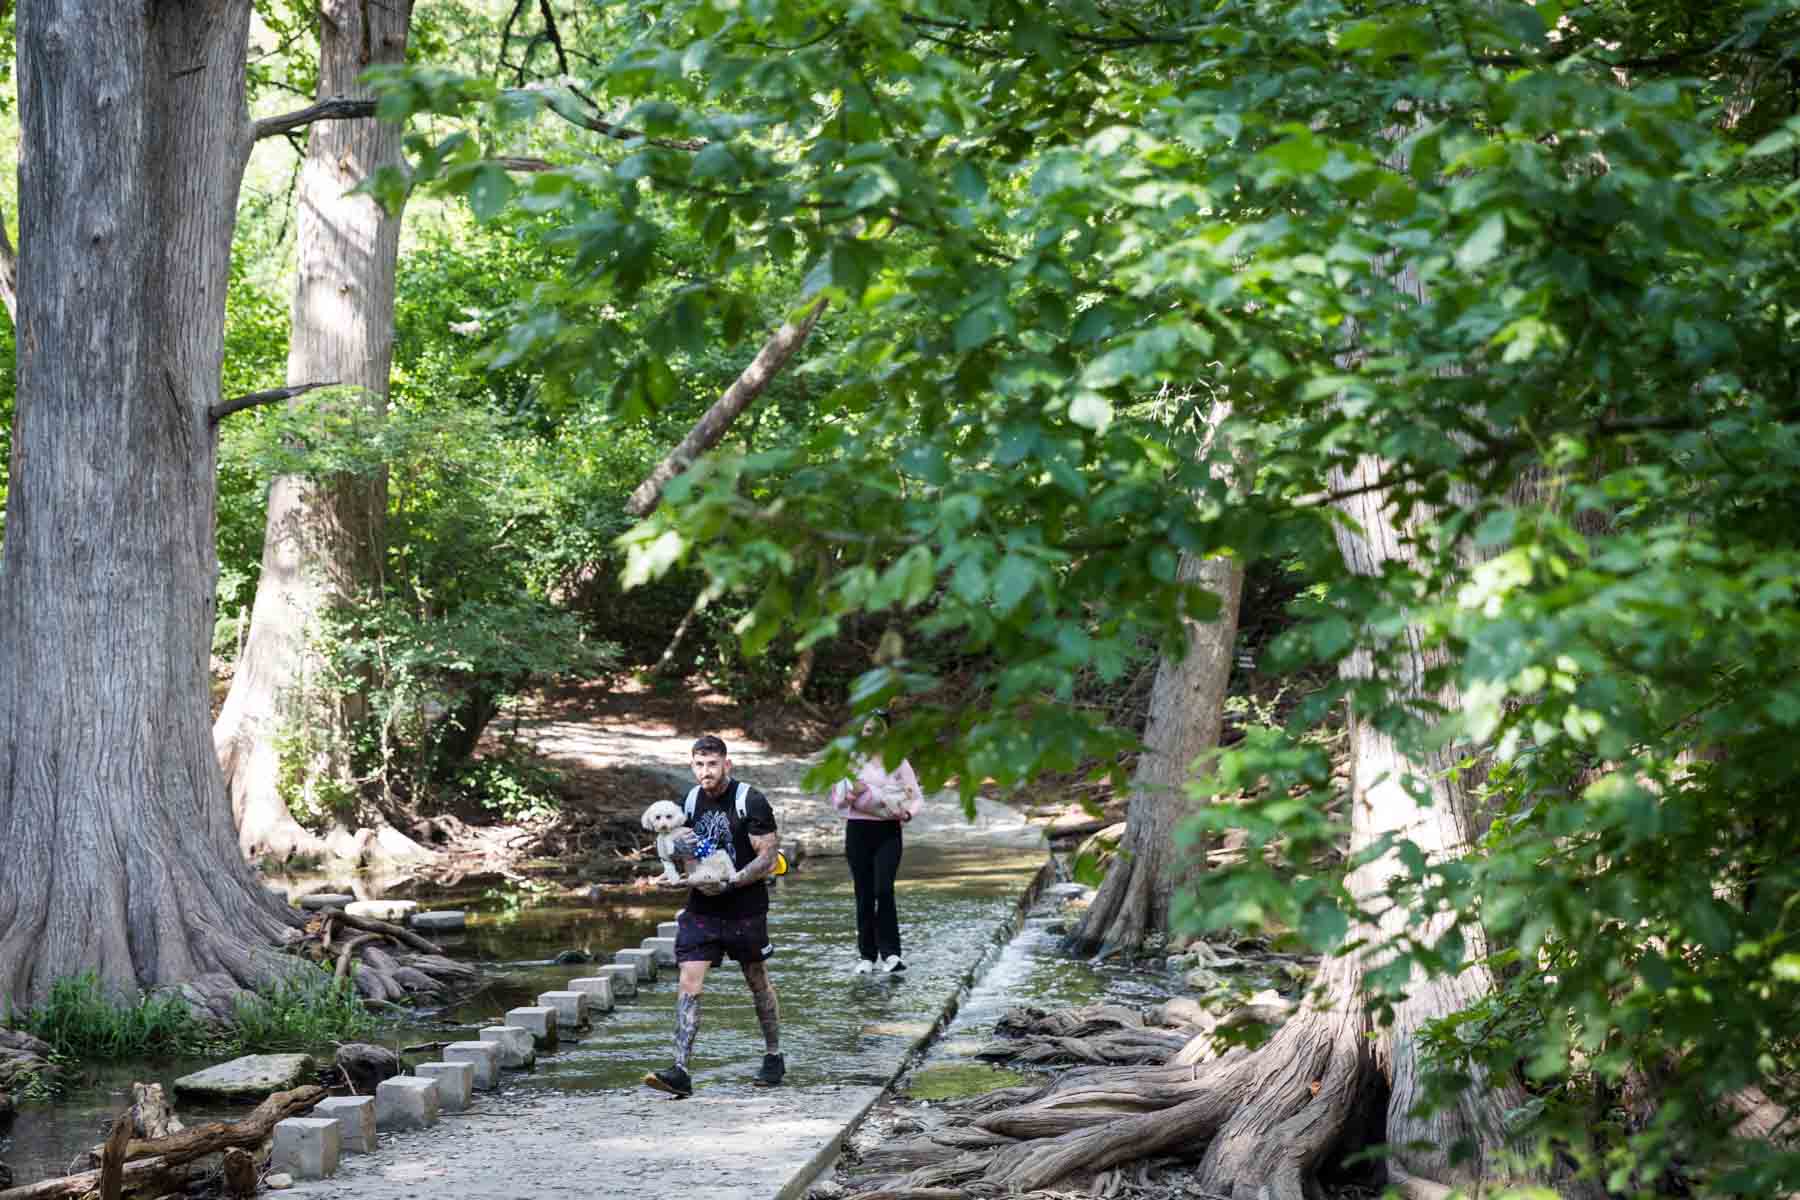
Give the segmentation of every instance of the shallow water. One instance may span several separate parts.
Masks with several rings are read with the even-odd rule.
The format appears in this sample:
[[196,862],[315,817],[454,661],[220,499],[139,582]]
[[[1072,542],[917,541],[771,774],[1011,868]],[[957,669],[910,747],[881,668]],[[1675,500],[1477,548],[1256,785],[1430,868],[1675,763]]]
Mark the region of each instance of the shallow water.
[[1101,1003],[1114,1003],[1141,1008],[1161,1002],[1171,994],[1167,974],[1102,968],[1061,955],[1059,947],[1066,919],[1061,889],[1051,888],[1034,906],[1015,935],[997,948],[979,979],[963,1000],[956,1015],[913,1076],[924,1080],[958,1078],[962,1094],[973,1094],[1017,1083],[1016,1071],[1042,1075],[1027,1068],[991,1068],[992,1081],[979,1087],[979,1072],[960,1072],[958,1068],[980,1065],[975,1052],[994,1040],[995,1023],[1007,1010],[1026,1005],[1047,1010]]
[[[781,999],[784,1054],[794,1083],[885,1083],[893,1051],[925,1033],[983,945],[1016,990],[1013,1002],[1056,1003],[1106,987],[1084,967],[1062,960],[1054,970],[1028,970],[1001,938],[1022,889],[1045,860],[1038,849],[912,845],[907,848],[898,891],[907,972],[856,978],[851,884],[844,859],[811,858],[772,894],[770,925],[776,954],[770,966]],[[385,1030],[378,1040],[389,1046],[471,1038],[510,1009],[593,971],[592,964],[556,965],[555,954],[577,948],[607,962],[613,949],[634,946],[675,915],[683,896],[656,892],[590,901],[569,898],[556,888],[527,886],[414,893],[426,908],[461,907],[471,914],[468,932],[442,938],[448,954],[482,965],[485,983],[479,992],[447,1011],[425,1014]],[[597,1019],[589,1032],[540,1059],[535,1071],[508,1074],[505,1089],[523,1093],[636,1087],[643,1073],[670,1061],[675,973],[664,967],[657,980]],[[137,1080],[165,1083],[206,1063],[192,1060],[114,1064],[88,1073],[58,1104],[24,1106],[12,1129],[0,1133],[0,1154],[20,1184],[63,1173],[72,1157],[97,1141]],[[709,977],[692,1069],[697,1086],[745,1079],[759,1067],[764,1046],[742,977],[729,961]],[[244,1109],[213,1110],[177,1102],[185,1120],[235,1115]],[[958,1018],[958,1027],[975,1017],[992,988],[984,983]],[[1033,945],[1044,949],[1048,917],[1034,916],[1026,928]],[[329,1062],[331,1047],[314,1050]]]

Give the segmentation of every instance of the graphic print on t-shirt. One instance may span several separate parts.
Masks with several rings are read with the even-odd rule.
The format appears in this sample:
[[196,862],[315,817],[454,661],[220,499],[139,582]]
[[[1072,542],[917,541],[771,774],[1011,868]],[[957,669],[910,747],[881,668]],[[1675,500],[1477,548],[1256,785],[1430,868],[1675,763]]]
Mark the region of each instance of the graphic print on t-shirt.
[[[714,808],[696,817],[694,826],[697,839],[702,843],[702,847],[709,846],[713,849],[725,851],[731,859],[734,870],[740,865],[736,862],[735,846],[729,819],[723,810]],[[705,858],[704,851],[699,857]]]

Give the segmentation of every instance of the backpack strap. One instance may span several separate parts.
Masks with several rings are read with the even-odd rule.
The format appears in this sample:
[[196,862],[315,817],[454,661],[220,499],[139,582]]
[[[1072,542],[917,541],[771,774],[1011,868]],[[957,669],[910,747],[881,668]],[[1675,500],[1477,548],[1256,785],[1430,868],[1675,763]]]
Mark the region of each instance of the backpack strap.
[[687,794],[684,805],[686,819],[691,822],[695,815],[700,788],[696,784]]
[[740,823],[747,819],[747,804],[748,786],[744,781],[739,781],[736,786],[735,793],[735,803],[737,816]]

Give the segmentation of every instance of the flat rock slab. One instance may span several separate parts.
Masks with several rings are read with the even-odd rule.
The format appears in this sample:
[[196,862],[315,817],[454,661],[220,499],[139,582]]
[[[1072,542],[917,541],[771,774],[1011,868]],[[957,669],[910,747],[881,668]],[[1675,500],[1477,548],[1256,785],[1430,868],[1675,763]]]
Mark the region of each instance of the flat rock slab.
[[461,910],[436,910],[413,913],[411,923],[416,930],[434,932],[455,931],[465,929],[467,922],[466,913]]
[[418,902],[409,900],[366,900],[351,903],[345,906],[345,911],[348,915],[404,924],[417,910]]
[[430,1196],[454,1196],[461,1200],[587,1200],[602,1193],[611,1200],[663,1200],[677,1192],[683,1200],[768,1200],[795,1195],[837,1151],[844,1127],[879,1098],[880,1088],[858,1084],[760,1090],[746,1085],[707,1087],[683,1102],[637,1090],[518,1099],[460,1116],[453,1122],[403,1136],[381,1154],[345,1160],[332,1180],[299,1183],[293,1195],[364,1200],[409,1200]]
[[307,1054],[267,1054],[246,1056],[178,1078],[173,1085],[178,1095],[196,1098],[243,1099],[261,1099],[279,1091],[287,1090],[310,1078],[316,1070],[315,1060]]
[[356,897],[350,894],[332,893],[313,893],[300,898],[298,903],[301,908],[309,910],[318,910],[330,908],[341,909],[356,901]]

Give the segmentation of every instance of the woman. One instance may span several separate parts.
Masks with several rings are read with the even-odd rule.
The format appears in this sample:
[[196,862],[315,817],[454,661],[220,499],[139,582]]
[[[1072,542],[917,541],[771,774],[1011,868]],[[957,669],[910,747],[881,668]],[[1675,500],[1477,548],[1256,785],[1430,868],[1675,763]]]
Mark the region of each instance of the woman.
[[[924,799],[913,768],[904,760],[890,773],[878,758],[863,761],[854,778],[836,783],[830,796],[835,809],[846,818],[845,852],[854,881],[859,959],[854,974],[891,973],[905,970],[895,900],[895,881],[902,853],[902,826],[913,819]],[[876,714],[863,724],[864,739],[879,737],[886,729],[886,714]]]

